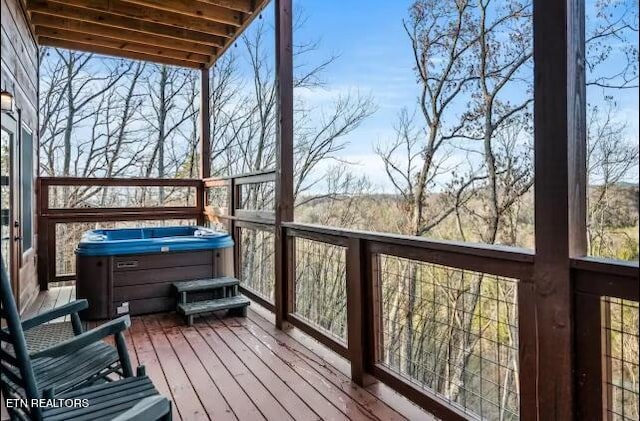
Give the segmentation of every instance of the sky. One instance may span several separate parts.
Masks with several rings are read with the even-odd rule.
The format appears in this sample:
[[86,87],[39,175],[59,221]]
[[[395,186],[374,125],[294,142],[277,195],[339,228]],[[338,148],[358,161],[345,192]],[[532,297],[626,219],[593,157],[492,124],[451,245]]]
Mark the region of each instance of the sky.
[[[353,171],[366,175],[379,191],[391,191],[391,185],[385,176],[382,161],[374,152],[374,146],[394,139],[395,135],[393,128],[402,107],[414,111],[419,90],[415,77],[412,51],[402,24],[403,19],[407,17],[412,0],[294,0],[294,8],[305,17],[304,24],[294,32],[294,44],[314,40],[319,42],[319,47],[312,57],[306,56],[306,61],[321,60],[334,54],[338,58],[323,73],[324,88],[311,91],[296,90],[295,95],[321,110],[330,106],[341,94],[357,92],[365,96],[370,95],[377,109],[359,128],[345,137],[348,146],[341,152],[341,158],[353,163]],[[637,140],[638,126],[638,88],[615,93],[619,108],[615,118],[628,123],[628,133]],[[587,26],[594,11],[595,0],[587,0]],[[262,15],[267,23],[273,22],[272,4]],[[602,93],[595,89],[589,91],[589,100],[600,97]],[[637,167],[631,177],[637,179]],[[611,0],[622,2],[635,0]],[[333,165],[328,161],[325,166]]]
[[[377,191],[392,192],[392,186],[385,174],[383,163],[374,151],[376,145],[389,143],[395,139],[394,126],[397,122],[400,111],[405,108],[410,112],[415,110],[420,89],[416,81],[411,46],[402,24],[414,0],[294,0],[295,16],[302,16],[304,23],[297,28],[294,34],[294,45],[314,41],[318,43],[318,48],[313,54],[304,56],[304,63],[311,65],[332,56],[338,57],[322,72],[323,87],[310,90],[296,89],[294,95],[315,109],[314,116],[319,119],[324,109],[328,111],[340,96],[349,93],[370,97],[375,105],[375,112],[356,129],[342,139],[347,145],[340,153],[340,158],[351,163],[353,172],[367,176]],[[627,134],[638,143],[638,88],[615,92],[618,109],[614,118],[627,124]],[[262,14],[263,22],[270,26],[274,23],[272,2]],[[605,92],[590,88],[588,99],[601,98]],[[587,0],[587,14],[593,16],[596,0]],[[324,162],[316,172],[320,174],[336,162]],[[464,152],[452,156],[453,164],[464,159]],[[609,0],[618,3],[637,4],[637,0]],[[516,98],[520,94],[515,88],[505,94]],[[637,180],[637,166],[629,178]],[[458,113],[465,107],[465,103],[453,110]],[[589,17],[587,25],[594,20]],[[509,0],[495,0],[499,3]],[[266,45],[274,45],[270,40]],[[608,65],[615,67],[615,62]]]

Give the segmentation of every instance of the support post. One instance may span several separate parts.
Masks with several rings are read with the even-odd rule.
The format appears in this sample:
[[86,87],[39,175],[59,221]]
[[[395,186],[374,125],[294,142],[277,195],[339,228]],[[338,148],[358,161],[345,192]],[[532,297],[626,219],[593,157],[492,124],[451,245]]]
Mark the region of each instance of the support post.
[[[584,113],[584,23],[584,12],[579,0],[556,1],[552,0],[535,0],[533,22],[534,34],[534,82],[535,172],[535,232],[536,254],[534,270],[535,306],[533,310],[536,323],[537,354],[535,360],[535,378],[523,379],[525,390],[535,390],[535,406],[526,405],[527,409],[535,407],[538,413],[523,413],[523,419],[574,419],[575,410],[574,389],[573,318],[573,291],[569,258],[584,253],[586,191]],[[527,373],[533,370],[522,367]]]
[[209,69],[201,69],[200,112],[200,131],[199,136],[200,142],[199,146],[200,158],[199,166],[201,179],[208,178],[211,176],[210,135],[210,90]]
[[364,384],[365,364],[366,356],[365,327],[365,312],[366,282],[369,280],[365,278],[362,265],[363,261],[363,253],[361,240],[356,238],[350,238],[348,244],[346,251],[346,271],[347,293],[347,329],[348,347],[351,369],[351,377],[354,382],[362,386]]
[[281,329],[287,316],[288,308],[288,286],[293,280],[288,276],[287,263],[287,249],[286,238],[282,224],[293,220],[293,88],[293,59],[292,26],[292,0],[276,0],[275,4],[276,58],[277,116],[276,175],[275,245],[275,302],[276,324],[277,328]]

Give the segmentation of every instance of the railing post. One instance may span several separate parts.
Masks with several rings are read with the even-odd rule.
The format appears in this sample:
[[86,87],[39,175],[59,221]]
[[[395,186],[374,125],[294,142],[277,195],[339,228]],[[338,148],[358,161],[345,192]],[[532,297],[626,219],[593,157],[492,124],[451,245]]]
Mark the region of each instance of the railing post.
[[200,161],[199,165],[200,173],[200,179],[209,178],[211,174],[210,138],[211,134],[210,127],[210,90],[209,69],[201,69],[200,107],[200,123],[199,127],[200,131]]
[[205,212],[206,200],[206,189],[204,185],[204,181],[200,180],[199,184],[196,187],[196,192],[195,205],[198,210],[197,224],[204,225],[206,220],[204,212]]
[[349,238],[346,253],[347,313],[347,329],[348,347],[351,366],[351,377],[353,381],[363,386],[366,363],[367,353],[366,355],[367,320],[365,312],[367,307],[365,302],[367,295],[367,285],[368,279],[363,262],[364,253],[362,240],[355,238]]
[[603,374],[608,373],[603,366],[604,361],[603,343],[602,320],[603,309],[600,297],[596,295],[576,293],[575,306],[575,339],[576,357],[575,365],[576,369],[576,399],[579,403],[576,408],[576,419],[583,420],[595,420],[606,419],[606,396],[603,386]]
[[281,329],[287,316],[288,286],[292,280],[288,276],[287,265],[288,261],[286,236],[282,224],[293,220],[293,207],[294,203],[293,190],[293,53],[292,30],[292,0],[275,0],[276,60],[277,114],[276,164],[276,198],[275,221],[275,302],[276,326]]
[[534,0],[533,10],[534,56],[534,123],[535,175],[535,246],[536,252],[534,269],[535,307],[533,312],[536,322],[536,347],[535,370],[523,366],[524,372],[536,372],[536,378],[520,377],[525,391],[535,387],[535,405],[526,404],[526,408],[534,408],[536,413],[522,412],[523,419],[558,420],[574,420],[576,403],[574,389],[574,318],[572,278],[569,257],[582,255],[585,251],[586,219],[586,159],[584,59],[584,0],[557,1],[553,0]]
[[48,290],[49,274],[49,240],[49,233],[48,218],[44,216],[48,208],[49,198],[49,189],[48,185],[40,176],[37,181],[37,194],[39,198],[38,202],[37,235],[37,253],[38,263],[37,261],[39,286],[42,291]]

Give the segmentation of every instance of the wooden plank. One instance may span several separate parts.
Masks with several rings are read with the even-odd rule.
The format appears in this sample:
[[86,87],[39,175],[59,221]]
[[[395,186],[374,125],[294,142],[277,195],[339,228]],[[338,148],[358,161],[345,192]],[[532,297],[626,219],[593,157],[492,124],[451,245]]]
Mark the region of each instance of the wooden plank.
[[242,308],[246,307],[251,303],[248,299],[240,295],[231,297],[222,298],[204,301],[200,301],[188,303],[179,303],[177,309],[178,313],[186,315],[192,315],[230,309]]
[[[305,355],[298,352],[288,345],[276,340],[251,320],[247,318],[236,318],[231,321],[237,325],[229,328],[253,351],[259,351],[259,355],[269,355],[270,367],[276,368],[279,376],[289,384],[294,381],[298,384],[307,383],[346,416],[350,419],[355,420],[375,419],[381,415],[385,419],[403,419],[398,414],[392,411],[384,412],[390,408],[383,405],[372,405],[375,409],[361,404],[357,399],[353,398],[330,380],[336,380],[335,373],[329,374],[329,370],[324,371],[329,377],[324,377],[318,370],[321,366],[313,367],[314,361]],[[282,373],[293,370],[300,378],[294,377],[289,381],[285,380]],[[328,416],[318,412],[327,410],[322,408],[313,408],[325,418]],[[359,396],[357,389],[353,396]],[[338,380],[337,384],[344,384],[345,378],[342,383]],[[303,397],[308,402],[309,398]],[[295,390],[300,390],[297,386]]]
[[[70,302],[71,298],[74,288],[73,286],[66,286],[62,287],[59,287],[60,292],[58,295],[54,308],[61,306]],[[63,317],[52,320],[50,323],[64,322],[65,318],[66,317]]]
[[275,229],[275,293],[276,325],[281,329],[288,313],[288,296],[289,284],[294,281],[287,274],[288,262],[293,256],[287,256],[287,239],[281,224],[293,221],[293,208],[294,204],[293,189],[294,168],[293,133],[293,23],[292,0],[275,0],[276,59],[277,129],[276,136],[276,196]]
[[6,0],[3,0],[1,13],[2,39],[2,59],[6,66],[10,71],[16,82],[22,84],[21,88],[25,93],[25,100],[34,101],[37,97],[37,51],[31,43],[31,38],[28,33],[28,29],[21,27],[21,20],[12,14],[10,6],[6,4]]
[[216,53],[216,48],[221,46],[222,44],[214,46],[157,35],[135,31],[123,30],[119,28],[95,24],[93,23],[59,17],[53,19],[49,16],[41,13],[33,12],[31,15],[31,22],[37,28],[48,28],[66,30],[89,34],[93,34],[123,41],[141,43],[145,43],[150,46],[161,47],[165,47],[169,44],[175,49],[186,52],[190,52],[209,56]]
[[38,12],[56,18],[62,18],[73,19],[100,25],[113,27],[125,30],[129,30],[161,36],[213,46],[217,46],[224,45],[224,38],[230,35],[225,24],[215,32],[206,33],[159,23],[148,21],[91,9],[56,3],[39,0],[28,0],[28,7],[30,12]]
[[[157,211],[128,213],[114,212],[77,213],[70,213],[62,215],[54,213],[42,215],[52,223],[87,222],[129,221],[165,220],[197,219],[198,215],[197,210],[181,212],[166,212],[161,209],[155,210]],[[49,238],[53,238],[52,234]]]
[[[426,413],[414,404],[401,397],[384,385],[379,388],[368,386],[366,390],[359,387],[350,381],[350,368],[347,361],[309,337],[294,329],[277,330],[273,323],[264,318],[265,314],[260,309],[252,308],[248,313],[248,317],[253,324],[257,326],[279,344],[286,347],[302,357],[307,362],[330,383],[339,388],[374,414],[378,414],[381,420],[403,419],[405,417],[409,419],[429,419]],[[387,400],[381,397],[387,392]]]
[[501,261],[529,263],[534,263],[534,254],[532,250],[521,248],[501,245],[473,243],[458,241],[438,240],[421,237],[367,231],[324,226],[320,225],[288,222],[282,224],[288,231],[292,231],[294,236],[302,235],[302,231],[346,238],[358,238],[377,243],[401,246],[460,254],[462,259],[466,255],[494,259],[496,264],[501,264]]
[[195,325],[198,332],[204,340],[245,392],[249,396],[266,419],[273,420],[291,420],[293,419],[280,403],[270,392],[269,382],[264,384],[260,382],[240,357],[233,352],[214,330],[215,324],[209,325],[202,323]]
[[242,26],[236,29],[234,34],[228,39],[227,39],[225,44],[217,53],[216,57],[214,57],[208,65],[207,68],[209,68],[215,63],[216,59],[222,56],[231,46],[235,44],[237,40],[251,24],[256,17],[260,16],[261,11],[269,4],[269,0],[252,0],[252,5],[253,13],[247,16],[243,19]]
[[535,204],[535,251],[534,281],[536,290],[537,342],[537,363],[536,376],[532,378],[520,377],[521,382],[535,382],[537,400],[535,405],[526,405],[537,409],[537,414],[521,414],[527,419],[574,419],[574,393],[572,333],[573,329],[573,302],[569,261],[571,253],[570,240],[573,220],[569,218],[570,171],[568,154],[572,143],[569,111],[574,109],[573,98],[568,97],[568,85],[576,80],[570,73],[576,68],[570,63],[574,58],[569,56],[572,50],[570,34],[576,29],[572,17],[574,0],[565,2],[539,1],[533,9],[534,57],[534,92]]
[[237,420],[231,408],[227,403],[220,390],[209,376],[206,370],[189,344],[180,332],[181,327],[179,328],[170,329],[165,332],[166,337],[177,356],[190,382],[205,410],[209,418],[219,420]]
[[200,18],[190,17],[180,14],[149,7],[144,7],[119,0],[111,0],[107,2],[100,0],[54,0],[56,5],[52,5],[48,0],[30,0],[29,7],[31,7],[31,1],[38,2],[42,4],[48,4],[51,10],[55,10],[58,4],[81,8],[91,12],[97,12],[104,13],[107,19],[123,17],[137,20],[142,22],[155,23],[170,27],[206,34],[226,37],[233,34],[233,28],[241,25],[237,20],[232,19],[232,15],[237,12],[229,12],[227,16],[220,14],[221,19],[227,20],[227,22],[212,21]]
[[198,213],[197,208],[190,206],[185,206],[183,207],[133,207],[111,208],[101,208],[97,207],[93,208],[51,208],[45,213],[42,215],[52,218],[59,218],[66,217],[70,215],[76,216],[101,214],[114,214],[121,213],[124,215],[128,215],[152,213],[165,213],[169,214],[173,213],[196,214]]
[[[155,350],[146,331],[145,325],[141,318],[133,318],[131,329],[130,327],[132,345],[135,350],[138,359],[138,363],[145,366],[147,374],[152,380],[158,391],[162,394],[175,401],[175,399],[169,386],[162,367]],[[178,421],[182,420],[181,414],[178,410],[178,405],[172,405],[173,419]]]
[[[353,420],[377,419],[392,420],[399,420],[403,418],[386,406],[360,390],[356,388],[347,388],[343,389],[339,386],[349,381],[347,377],[340,378],[324,365],[318,363],[315,358],[309,358],[285,342],[277,340],[260,327],[253,320],[247,319],[245,320],[234,320],[239,324],[285,363],[327,399],[335,405],[347,416]],[[353,390],[353,397],[348,393]],[[369,400],[365,401],[368,396]]]
[[103,178],[81,177],[39,177],[40,182],[47,186],[74,186],[78,185],[83,186],[122,186],[145,187],[161,186],[188,187],[196,187],[203,182],[198,179],[173,179],[151,178]]
[[196,329],[191,327],[182,327],[181,333],[194,351],[195,355],[220,391],[238,419],[242,421],[250,421],[264,419],[260,411],[251,399],[251,392],[247,393],[242,389],[234,377],[229,371],[211,348],[210,348]]
[[239,280],[232,277],[220,277],[222,278],[202,279],[190,281],[177,282],[173,284],[176,291],[179,292],[185,292],[208,291],[224,287],[239,285]]
[[55,307],[58,297],[63,289],[60,288],[55,288],[50,291],[46,294],[45,298],[39,310],[39,313],[42,313]]
[[636,301],[640,300],[640,283],[638,279],[638,272],[636,271],[635,276],[631,277],[615,274],[609,274],[593,271],[577,269],[573,269],[574,287],[576,292],[594,295],[595,297],[607,296]]
[[254,6],[256,2],[252,0],[200,0],[200,1],[226,8],[239,11],[250,14],[254,12]]
[[201,68],[203,65],[189,61],[141,53],[115,48],[75,41],[70,41],[40,36],[38,39],[40,45],[55,47],[88,52],[111,56],[121,58],[136,60],[148,61],[163,64],[181,67],[185,67],[197,69]]
[[209,20],[214,22],[223,23],[235,26],[240,26],[244,18],[244,14],[236,10],[203,1],[191,0],[124,0],[125,2],[135,4],[147,8],[153,8],[169,12],[181,14],[194,18]]
[[[249,332],[242,326],[248,322],[239,318],[233,319],[226,319],[221,319],[222,324],[256,356],[267,366],[272,370],[274,374],[286,384],[290,386],[294,394],[307,404],[321,419],[345,420],[349,419],[344,414],[320,393],[308,383],[305,380],[304,376],[301,376],[288,365],[284,362],[273,352]],[[219,333],[223,329],[218,329]]]
[[226,181],[243,179],[247,179],[257,177],[258,181],[257,182],[271,181],[275,181],[276,170],[271,169],[262,170],[225,176],[219,176],[206,178],[203,180],[206,186],[228,185],[228,183],[219,184],[221,183],[219,182]]
[[[1,12],[3,20],[1,25],[15,27],[16,30],[20,32],[20,50],[24,51],[26,57],[31,63],[30,67],[38,68],[38,51],[36,41],[29,26],[28,16],[21,2],[5,0],[2,0]],[[11,23],[3,18],[11,19]]]
[[[296,392],[290,388],[279,378],[274,373],[270,368],[257,357],[236,337],[226,327],[216,324],[215,332],[219,337],[242,361],[251,371],[268,389],[273,395],[294,419],[306,420],[317,419],[318,417],[308,405],[294,393]],[[211,322],[209,326],[214,326]]]
[[161,328],[152,328],[157,325],[150,317],[145,317],[141,319],[144,322],[149,338],[158,357],[159,362],[165,374],[167,382],[172,392],[174,406],[178,407],[181,418],[189,421],[208,420],[207,413],[198,398],[181,364]]
[[171,48],[163,47],[151,46],[145,43],[140,43],[116,39],[84,32],[78,32],[61,29],[51,28],[36,26],[35,33],[39,36],[67,41],[100,46],[110,48],[162,57],[194,62],[195,64],[206,63],[210,56],[191,52],[186,52]]

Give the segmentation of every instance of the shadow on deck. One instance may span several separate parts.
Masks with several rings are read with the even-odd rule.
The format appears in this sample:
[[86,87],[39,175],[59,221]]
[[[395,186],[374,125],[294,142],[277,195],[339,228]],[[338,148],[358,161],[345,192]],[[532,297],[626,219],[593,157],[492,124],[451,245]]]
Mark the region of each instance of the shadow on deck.
[[[174,402],[174,420],[321,420],[376,420],[433,419],[430,415],[385,385],[373,380],[364,388],[352,383],[349,377],[350,367],[347,361],[294,327],[281,332],[275,328],[271,313],[253,302],[246,318],[222,318],[214,316],[197,319],[193,327],[184,326],[182,318],[172,313],[134,317],[126,338],[133,365],[144,364],[157,389]],[[75,287],[57,287],[41,293],[24,315],[32,315],[75,299]]]

